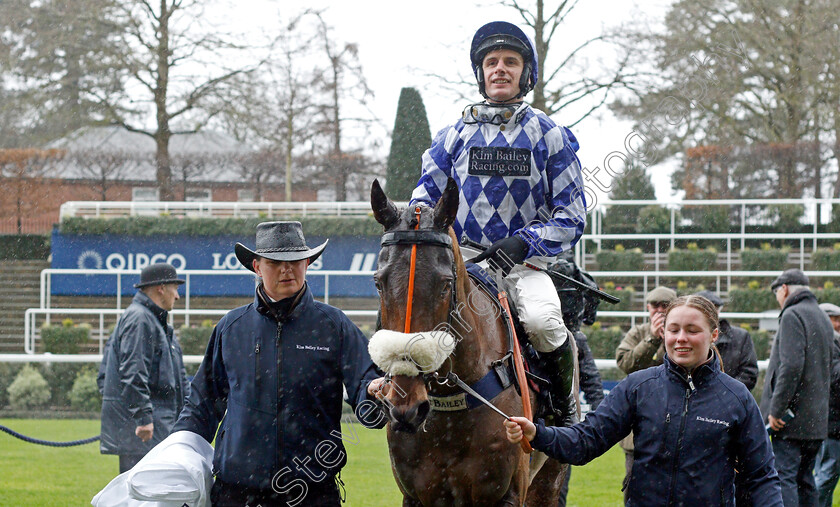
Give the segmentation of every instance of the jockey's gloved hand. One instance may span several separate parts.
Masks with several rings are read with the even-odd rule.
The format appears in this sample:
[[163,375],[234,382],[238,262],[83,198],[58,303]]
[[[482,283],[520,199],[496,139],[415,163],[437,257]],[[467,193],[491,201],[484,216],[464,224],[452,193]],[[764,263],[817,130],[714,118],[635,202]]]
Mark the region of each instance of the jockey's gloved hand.
[[486,250],[471,260],[474,264],[487,259],[490,267],[495,270],[500,270],[506,277],[514,266],[524,261],[529,250],[529,246],[525,240],[515,235],[495,242]]

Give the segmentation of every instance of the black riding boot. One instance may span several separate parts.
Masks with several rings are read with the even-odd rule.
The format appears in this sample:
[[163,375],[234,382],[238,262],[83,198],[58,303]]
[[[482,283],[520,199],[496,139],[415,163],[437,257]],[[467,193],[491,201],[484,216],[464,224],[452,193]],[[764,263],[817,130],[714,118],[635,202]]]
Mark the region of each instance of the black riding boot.
[[555,426],[570,426],[579,421],[574,390],[574,366],[576,349],[573,343],[573,338],[570,334],[566,342],[555,350],[547,353],[539,353],[544,365],[550,373],[550,396],[555,415]]

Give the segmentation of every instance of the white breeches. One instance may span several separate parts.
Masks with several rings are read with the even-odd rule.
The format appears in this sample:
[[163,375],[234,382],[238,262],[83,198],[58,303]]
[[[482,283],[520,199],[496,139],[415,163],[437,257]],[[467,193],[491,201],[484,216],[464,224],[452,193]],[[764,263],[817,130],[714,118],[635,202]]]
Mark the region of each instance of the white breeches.
[[564,344],[570,334],[565,325],[563,319],[561,304],[555,287],[549,275],[545,273],[528,268],[522,265],[516,265],[504,281],[504,286],[509,298],[516,308],[521,322],[529,337],[531,343],[538,352],[550,352]]

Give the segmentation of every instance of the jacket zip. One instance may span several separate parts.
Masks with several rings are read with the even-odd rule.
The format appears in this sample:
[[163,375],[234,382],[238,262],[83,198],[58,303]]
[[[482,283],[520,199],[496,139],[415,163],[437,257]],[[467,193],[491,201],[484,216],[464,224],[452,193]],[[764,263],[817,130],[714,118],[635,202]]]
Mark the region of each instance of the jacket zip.
[[686,391],[684,401],[684,405],[678,437],[676,449],[674,456],[671,479],[669,490],[668,505],[672,505],[674,495],[675,483],[678,469],[680,453],[685,429],[690,398],[694,391],[696,391],[691,374],[689,373],[687,380],[689,387]]
[[282,374],[281,370],[282,348],[281,336],[283,325],[282,321],[277,320],[276,343],[276,363],[277,369],[276,382],[277,404],[277,415],[276,419],[277,433],[277,444],[278,448],[275,454],[275,460],[274,473],[279,472],[283,457],[284,439],[283,423],[281,419],[282,415],[282,394],[281,390],[282,386]]

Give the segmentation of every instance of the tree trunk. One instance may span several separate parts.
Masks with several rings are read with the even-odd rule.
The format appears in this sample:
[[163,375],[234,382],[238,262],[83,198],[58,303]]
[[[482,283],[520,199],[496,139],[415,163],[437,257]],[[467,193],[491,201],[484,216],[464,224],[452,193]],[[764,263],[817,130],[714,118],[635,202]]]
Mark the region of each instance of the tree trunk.
[[171,14],[167,5],[167,0],[160,0],[160,16],[158,36],[157,59],[157,80],[154,100],[156,109],[157,130],[155,134],[156,150],[156,177],[159,188],[159,200],[164,201],[174,201],[174,195],[172,184],[171,164],[169,150],[169,143],[171,136],[169,121],[169,116],[166,109],[169,65],[169,35],[168,24]]

